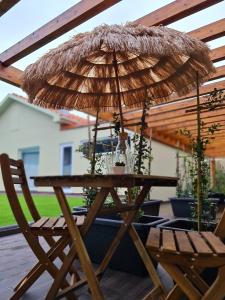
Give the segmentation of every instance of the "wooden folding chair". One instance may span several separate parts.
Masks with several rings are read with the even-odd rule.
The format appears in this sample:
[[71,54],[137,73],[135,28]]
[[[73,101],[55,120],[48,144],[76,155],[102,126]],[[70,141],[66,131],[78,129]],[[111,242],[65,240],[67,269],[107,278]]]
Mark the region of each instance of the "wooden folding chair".
[[[54,263],[55,258],[60,258],[63,262],[67,254],[63,252],[70,243],[70,237],[67,226],[63,217],[41,217],[36,207],[29,189],[22,160],[14,160],[9,158],[7,154],[0,154],[0,160],[1,170],[6,193],[13,213],[18,224],[31,249],[39,261],[25,277],[20,282],[14,289],[15,292],[11,299],[19,299],[27,290],[41,275],[46,270],[55,279],[58,273],[58,269]],[[34,222],[29,224],[25,216],[15,189],[15,185],[20,186],[27,205]],[[62,288],[68,287],[80,279],[78,274],[72,266],[70,270],[71,280],[70,284],[65,278],[61,287]],[[51,248],[47,251],[44,250],[39,241],[39,237],[43,237]],[[80,227],[84,222],[84,216],[75,216],[74,221]],[[75,295],[70,293],[66,297],[69,299],[76,299]]]
[[[179,299],[183,291],[190,300],[197,300],[201,299],[208,300],[222,300],[225,296],[225,287],[224,283],[225,273],[225,246],[223,242],[215,233],[209,232],[180,231],[164,230],[157,228],[151,228],[146,245],[149,252],[152,256],[160,262],[163,267],[170,275],[177,284],[175,288],[167,295],[166,299],[169,300]],[[200,274],[205,268],[218,268],[218,273],[216,278],[210,287],[205,281],[204,281]],[[217,229],[220,227],[221,231],[221,224]]]

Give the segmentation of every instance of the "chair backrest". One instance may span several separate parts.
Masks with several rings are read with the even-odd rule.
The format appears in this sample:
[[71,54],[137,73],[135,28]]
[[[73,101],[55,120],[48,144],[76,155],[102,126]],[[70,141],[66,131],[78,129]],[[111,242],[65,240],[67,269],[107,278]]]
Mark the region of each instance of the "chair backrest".
[[12,211],[17,222],[22,231],[29,229],[29,225],[24,213],[18,197],[17,192],[14,185],[20,186],[25,200],[28,208],[32,217],[34,221],[40,220],[40,215],[36,207],[31,194],[29,188],[26,177],[23,161],[21,160],[16,160],[12,159],[6,154],[0,154],[0,163],[2,174],[3,182],[5,187],[5,191],[11,207]]

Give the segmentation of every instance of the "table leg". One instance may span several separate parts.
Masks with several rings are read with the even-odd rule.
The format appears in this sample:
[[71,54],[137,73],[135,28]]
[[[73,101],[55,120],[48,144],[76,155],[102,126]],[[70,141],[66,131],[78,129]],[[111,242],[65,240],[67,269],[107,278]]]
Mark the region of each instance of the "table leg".
[[[99,267],[98,270],[101,273],[103,273],[107,267],[109,263],[121,240],[126,233],[128,229],[129,226],[134,219],[140,206],[143,201],[143,200],[149,191],[151,187],[147,185],[142,188],[142,189],[140,193],[137,198],[137,200],[135,204],[137,205],[137,209],[130,212],[127,216],[124,222],[119,229],[106,254]],[[122,205],[121,200],[118,206],[117,198],[116,200],[115,194],[119,198],[116,191],[112,188],[110,191],[111,194],[116,207],[120,208]]]
[[69,206],[67,200],[63,191],[61,187],[54,187],[55,192],[65,218],[70,234],[73,244],[67,256],[62,265],[58,275],[53,284],[47,296],[46,300],[54,299],[56,296],[59,289],[60,284],[65,277],[69,270],[76,256],[78,256],[83,270],[86,276],[89,288],[94,299],[99,300],[104,299],[103,295],[99,286],[99,283],[93,268],[88,254],[82,238],[87,232],[89,229],[106,198],[109,193],[110,189],[102,188],[96,196],[96,198],[88,214],[83,226],[79,230],[76,225],[71,214]]
[[[158,297],[161,293],[161,297],[164,299],[166,295],[165,289],[161,282],[161,281],[156,271],[151,259],[146,250],[137,232],[134,227],[131,223],[135,217],[138,212],[139,207],[138,209],[133,212],[121,213],[121,216],[125,223],[128,227],[128,232],[140,256],[143,261],[151,279],[154,285],[153,293],[158,295]],[[122,203],[116,191],[114,189],[110,191],[114,201],[114,202],[117,207],[118,208],[122,206]],[[145,198],[145,195],[142,195],[143,188],[139,195],[135,201],[135,203],[138,207],[142,204],[141,200]],[[144,191],[147,194],[149,190],[148,189]]]

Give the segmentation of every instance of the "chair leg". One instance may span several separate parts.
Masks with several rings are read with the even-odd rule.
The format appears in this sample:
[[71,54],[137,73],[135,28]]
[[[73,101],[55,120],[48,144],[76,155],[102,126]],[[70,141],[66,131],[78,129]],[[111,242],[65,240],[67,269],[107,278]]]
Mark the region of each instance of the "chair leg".
[[[161,261],[162,266],[171,276],[190,300],[200,300],[202,296],[202,295],[195,287],[191,282],[179,268],[174,265],[173,265],[166,263],[162,263]],[[172,299],[174,298],[169,298]]]
[[[29,288],[41,275],[45,270],[46,272],[46,267],[42,264],[39,261],[32,269],[20,282],[14,289],[15,293],[11,298],[11,300],[15,300],[20,298]],[[54,261],[58,256],[58,252],[60,251],[61,252],[67,246],[68,242],[68,238],[60,238],[55,244],[46,254],[51,261]]]
[[[44,237],[47,242],[48,243],[50,247],[54,246],[54,245],[56,242],[53,237],[49,236],[45,236],[47,237]],[[74,267],[73,269],[73,266],[71,266],[71,270],[68,272],[73,276],[75,276],[76,280],[80,280],[80,276],[79,275],[76,271]],[[64,252],[62,250],[62,254],[61,252],[58,257],[59,257],[59,259],[63,262],[66,256]],[[68,245],[72,242],[68,240]]]
[[224,266],[219,269],[217,277],[214,282],[206,293],[203,297],[202,300],[220,300],[224,299],[225,293],[225,287],[224,283],[225,273],[225,266]]
[[71,265],[75,258],[76,254],[74,247],[72,246],[67,256],[67,259],[65,260],[64,261],[49,291],[45,299],[46,300],[51,300],[55,298],[57,294],[61,284],[63,281],[65,277],[65,276],[68,272]]
[[184,293],[183,292],[177,284],[170,290],[170,291],[167,296],[166,299],[167,300],[180,300],[180,299]]
[[[49,258],[46,253],[42,248],[38,242],[37,244],[37,242],[34,235],[30,232],[25,235],[25,236],[29,245],[38,259],[40,263],[41,264],[45,266],[46,271],[55,279],[59,271],[59,270],[55,265]],[[69,287],[69,284],[66,279],[64,279],[61,286],[62,288]],[[70,300],[74,300],[74,296],[70,294],[68,294],[67,297]],[[57,256],[59,255],[59,251],[56,252]]]

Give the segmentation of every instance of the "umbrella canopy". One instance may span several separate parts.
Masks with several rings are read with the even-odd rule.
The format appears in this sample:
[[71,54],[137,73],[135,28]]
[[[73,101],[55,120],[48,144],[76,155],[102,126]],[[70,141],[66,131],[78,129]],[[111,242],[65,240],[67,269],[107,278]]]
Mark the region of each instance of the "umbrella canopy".
[[62,109],[88,109],[109,110],[113,107],[124,106],[143,106],[143,102],[149,97],[157,103],[166,101],[171,93],[176,92],[180,97],[196,87],[196,71],[200,82],[204,82],[214,69],[209,57],[209,49],[204,43],[188,35],[163,26],[153,27],[147,27],[135,24],[127,24],[123,25],[103,25],[96,28],[92,31],[76,35],[72,39],[47,53],[36,62],[27,67],[24,73],[23,89],[28,93],[30,102],[49,108]]

